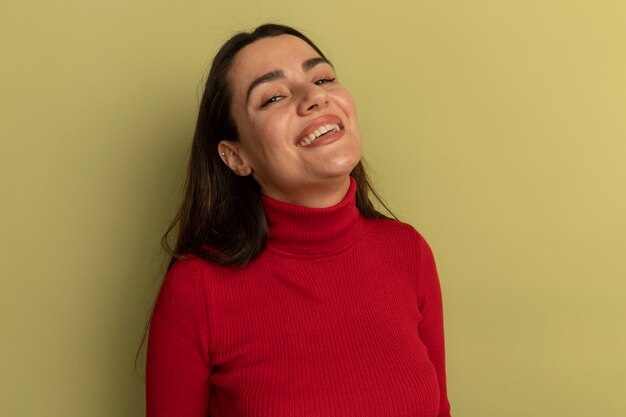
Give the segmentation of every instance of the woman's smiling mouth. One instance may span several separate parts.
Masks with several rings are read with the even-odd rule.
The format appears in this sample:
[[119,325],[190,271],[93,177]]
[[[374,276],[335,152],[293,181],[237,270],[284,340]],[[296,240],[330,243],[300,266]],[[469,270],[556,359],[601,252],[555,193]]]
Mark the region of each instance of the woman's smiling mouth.
[[322,126],[321,126],[300,140],[296,145],[303,147],[309,145],[319,138],[327,134],[332,133],[338,132],[341,130],[341,126],[338,124],[327,124]]
[[301,147],[309,146],[314,143],[333,141],[332,137],[337,139],[343,135],[344,131],[344,126],[340,117],[332,114],[327,114],[317,118],[308,124],[302,132],[298,135],[297,139],[296,146]]

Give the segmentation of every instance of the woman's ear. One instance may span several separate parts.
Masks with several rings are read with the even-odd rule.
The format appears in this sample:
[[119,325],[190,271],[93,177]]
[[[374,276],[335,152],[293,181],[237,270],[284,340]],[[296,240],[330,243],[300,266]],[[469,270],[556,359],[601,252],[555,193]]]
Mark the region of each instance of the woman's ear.
[[246,176],[252,173],[251,167],[240,156],[238,143],[236,142],[225,140],[221,140],[218,145],[218,151],[222,160],[234,173],[240,176]]

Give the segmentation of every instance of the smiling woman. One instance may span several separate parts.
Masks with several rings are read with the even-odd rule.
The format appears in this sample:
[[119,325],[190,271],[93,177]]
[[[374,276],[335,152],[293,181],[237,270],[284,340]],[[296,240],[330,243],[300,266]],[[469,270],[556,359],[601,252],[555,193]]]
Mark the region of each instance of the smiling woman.
[[412,227],[377,212],[368,197],[372,192],[361,159],[361,137],[353,97],[338,79],[331,63],[307,37],[290,27],[269,24],[231,38],[216,55],[206,85],[193,142],[185,194],[181,208],[165,238],[178,231],[169,269],[154,309],[149,333],[147,367],[147,413],[149,417],[184,416],[192,417],[307,416],[387,416],[445,417],[450,415],[446,389],[441,295],[433,256],[425,240]]

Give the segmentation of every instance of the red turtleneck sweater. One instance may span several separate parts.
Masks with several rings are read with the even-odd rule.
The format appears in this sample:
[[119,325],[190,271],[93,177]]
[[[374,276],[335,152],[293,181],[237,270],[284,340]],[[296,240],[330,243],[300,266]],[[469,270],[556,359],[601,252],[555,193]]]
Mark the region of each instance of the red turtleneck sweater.
[[311,209],[261,197],[270,228],[269,244],[260,257],[241,268],[219,266],[198,258],[177,261],[167,274],[154,310],[149,335],[147,366],[147,417],[344,417],[442,417],[450,415],[446,391],[441,295],[434,260],[427,243],[411,226],[392,220],[362,218],[355,205],[356,184],[352,179],[349,191],[339,204],[329,208]]

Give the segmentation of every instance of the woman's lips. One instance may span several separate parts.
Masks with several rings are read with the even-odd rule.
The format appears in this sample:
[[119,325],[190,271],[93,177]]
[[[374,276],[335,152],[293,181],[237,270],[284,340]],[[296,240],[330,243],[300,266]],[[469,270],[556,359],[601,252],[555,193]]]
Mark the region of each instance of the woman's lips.
[[333,133],[337,133],[341,131],[341,126],[337,124],[327,124],[329,125],[324,125],[320,127],[310,134],[302,139],[297,145],[302,147],[304,146],[308,146],[320,139],[320,140],[332,135]]
[[337,139],[343,135],[344,131],[344,126],[339,117],[334,115],[325,115],[316,119],[307,125],[303,131],[297,136],[296,145],[302,147],[309,146],[319,141],[322,142],[327,143],[329,139],[333,138]]

